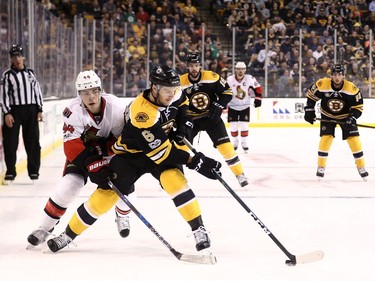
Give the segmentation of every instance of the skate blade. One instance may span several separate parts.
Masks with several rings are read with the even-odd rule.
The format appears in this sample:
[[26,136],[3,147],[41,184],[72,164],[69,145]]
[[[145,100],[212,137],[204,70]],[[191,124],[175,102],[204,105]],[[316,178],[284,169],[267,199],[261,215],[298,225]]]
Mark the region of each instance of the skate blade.
[[7,180],[3,180],[2,183],[2,185],[6,186],[11,185],[13,181]]
[[28,244],[26,248],[26,250],[31,250],[36,248],[37,247],[31,244]]
[[47,243],[44,243],[42,247],[41,248],[42,253],[45,254],[53,253],[48,246]]

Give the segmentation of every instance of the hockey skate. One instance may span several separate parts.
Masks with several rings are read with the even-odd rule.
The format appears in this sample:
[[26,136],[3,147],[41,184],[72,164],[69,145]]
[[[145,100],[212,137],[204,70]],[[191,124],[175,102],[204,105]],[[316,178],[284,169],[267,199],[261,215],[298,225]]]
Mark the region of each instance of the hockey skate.
[[246,142],[242,142],[241,145],[243,149],[245,154],[247,154],[247,153],[249,149],[249,148]]
[[200,250],[206,249],[210,247],[210,240],[208,236],[207,232],[204,226],[200,226],[197,230],[193,231],[193,234],[196,241],[196,247],[197,251],[202,251]]
[[72,238],[69,237],[66,233],[67,232],[64,232],[59,235],[59,236],[54,238],[47,241],[47,244],[49,248],[52,252],[56,252],[64,248],[69,245],[72,242]]
[[246,187],[244,186],[248,185],[248,181],[244,174],[241,174],[237,176],[236,177],[238,181],[241,186],[242,187]]
[[123,217],[118,216],[117,212],[115,221],[117,225],[118,231],[120,235],[122,238],[126,238],[129,235],[130,231],[130,227],[129,216],[127,215]]
[[367,178],[369,174],[365,169],[364,167],[357,167],[358,171],[360,175],[364,181],[367,181]]
[[320,167],[320,165],[317,169],[316,175],[318,178],[318,180],[321,180],[324,176],[325,171],[325,167]]
[[233,140],[233,144],[234,150],[237,150],[238,146],[238,140]]
[[53,227],[50,231],[47,231],[43,229],[41,227],[38,229],[33,231],[27,238],[27,239],[30,244],[31,245],[28,245],[26,249],[30,249],[39,245],[45,242],[47,238],[51,233],[53,231]]
[[3,185],[10,185],[15,179],[16,175],[10,174],[6,174],[2,182]]

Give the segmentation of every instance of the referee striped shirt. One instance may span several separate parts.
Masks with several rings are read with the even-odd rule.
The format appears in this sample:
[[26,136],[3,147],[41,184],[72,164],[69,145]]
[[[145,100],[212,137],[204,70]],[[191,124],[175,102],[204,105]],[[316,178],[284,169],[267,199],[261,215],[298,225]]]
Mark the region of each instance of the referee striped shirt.
[[1,96],[2,108],[4,114],[10,113],[12,106],[25,105],[37,105],[40,112],[42,112],[43,102],[43,98],[41,88],[39,83],[36,78],[33,70],[26,67],[20,70],[18,70],[12,67],[3,73],[2,81],[2,98]]

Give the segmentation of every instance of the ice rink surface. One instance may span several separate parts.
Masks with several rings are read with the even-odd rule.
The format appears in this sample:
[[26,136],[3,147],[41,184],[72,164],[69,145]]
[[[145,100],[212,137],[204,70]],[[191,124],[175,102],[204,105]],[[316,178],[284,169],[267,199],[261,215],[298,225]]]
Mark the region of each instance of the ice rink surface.
[[[71,246],[57,253],[43,252],[45,245],[31,250],[26,250],[28,234],[39,226],[44,206],[55,184],[60,179],[65,158],[60,147],[43,159],[40,180],[32,184],[25,173],[19,174],[11,186],[0,186],[0,281],[115,280],[144,281],[159,280],[199,281],[203,280],[222,281],[269,281],[332,281],[374,281],[375,241],[375,130],[364,128],[360,130],[369,175],[367,183],[359,177],[348,144],[341,140],[341,132],[338,128],[329,157],[324,180],[319,182],[315,176],[319,128],[310,128],[250,128],[250,151],[246,155],[239,148],[239,154],[250,182],[246,191],[241,188],[227,166],[222,168],[224,178],[227,182],[277,238],[292,254],[299,255],[318,250],[325,251],[325,258],[318,262],[290,267],[285,265],[286,256],[245,210],[218,181],[209,180],[190,170],[186,171],[189,183],[199,200],[206,228],[210,231],[212,245],[211,250],[217,258],[217,265],[201,265],[178,261],[136,216],[132,215],[130,236],[124,239],[119,236],[114,220],[115,215],[113,210],[101,217],[94,225],[75,240],[76,246]],[[187,224],[179,215],[169,198],[152,177],[147,174],[136,185],[137,199],[134,204],[156,229],[176,250],[188,254],[195,254],[195,243]],[[74,211],[91,193],[96,186],[89,183],[70,207],[53,232],[58,235],[62,232]],[[194,145],[200,151],[223,162],[222,158],[213,147],[206,134],[201,134],[198,145],[196,138]]]

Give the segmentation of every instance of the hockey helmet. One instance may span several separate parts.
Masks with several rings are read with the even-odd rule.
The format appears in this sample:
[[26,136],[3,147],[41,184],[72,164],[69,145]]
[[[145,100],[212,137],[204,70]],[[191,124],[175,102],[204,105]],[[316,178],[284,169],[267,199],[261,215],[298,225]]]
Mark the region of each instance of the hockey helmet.
[[80,90],[84,90],[94,88],[100,88],[100,90],[102,89],[101,80],[97,74],[92,70],[87,70],[89,71],[83,71],[78,74],[76,81],[76,86],[77,94]]
[[24,56],[23,50],[22,46],[21,46],[18,44],[13,44],[10,49],[9,52],[10,56]]
[[345,69],[344,65],[340,64],[334,64],[333,66],[332,64],[331,70],[331,74],[338,73],[345,75],[346,70]]
[[199,54],[197,53],[189,53],[188,52],[187,57],[186,63],[201,63],[201,59]]
[[240,61],[236,63],[235,68],[238,69],[246,69],[246,66],[244,62]]
[[172,68],[166,65],[161,66],[159,65],[154,67],[151,71],[150,76],[150,82],[153,84],[163,86],[171,87],[180,86],[180,79],[178,73]]

